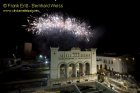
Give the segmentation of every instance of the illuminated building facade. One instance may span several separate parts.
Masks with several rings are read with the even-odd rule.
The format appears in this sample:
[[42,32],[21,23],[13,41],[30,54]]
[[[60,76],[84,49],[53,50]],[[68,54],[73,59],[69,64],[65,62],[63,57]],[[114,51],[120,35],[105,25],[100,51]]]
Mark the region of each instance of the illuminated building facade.
[[123,62],[125,61],[118,57],[111,57],[101,56],[97,56],[97,70],[102,69],[110,70],[110,71],[122,73],[127,73],[127,69],[128,71],[127,66],[126,62]]
[[[51,63],[50,78],[52,79],[67,78],[76,77],[80,77],[88,75],[94,75],[95,73],[95,76],[97,72],[96,63],[96,49],[93,48],[89,50],[83,51],[80,50],[80,48],[72,48],[71,50],[67,51],[59,51],[59,48],[51,48]],[[92,79],[94,79],[93,77]]]

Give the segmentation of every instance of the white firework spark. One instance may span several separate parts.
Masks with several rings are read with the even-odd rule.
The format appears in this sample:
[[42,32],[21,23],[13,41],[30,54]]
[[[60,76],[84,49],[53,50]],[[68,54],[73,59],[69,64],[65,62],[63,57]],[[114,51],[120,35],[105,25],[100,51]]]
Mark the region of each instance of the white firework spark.
[[47,15],[49,14],[44,14],[43,16],[36,18],[31,22],[29,21],[31,20],[28,20],[29,24],[29,27],[27,29],[28,31],[32,31],[32,33],[39,35],[48,35],[52,33],[61,33],[65,32],[71,34],[72,34],[81,39],[83,38],[87,40],[88,42],[91,36],[92,37],[93,35],[91,27],[89,26],[84,22],[82,22],[78,20],[75,18],[66,17],[66,18],[63,16],[57,15],[59,14],[55,14]]

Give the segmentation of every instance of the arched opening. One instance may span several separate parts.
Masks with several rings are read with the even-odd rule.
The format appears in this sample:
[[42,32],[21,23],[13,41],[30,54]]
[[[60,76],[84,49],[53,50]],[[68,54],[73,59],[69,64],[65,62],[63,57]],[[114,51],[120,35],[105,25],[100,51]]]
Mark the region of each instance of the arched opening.
[[74,77],[75,75],[75,65],[74,64],[70,64],[68,68],[68,71],[69,77]]
[[90,65],[91,64],[87,63],[85,65],[85,75],[89,75],[90,73]]
[[102,63],[100,66],[100,69],[102,69]]
[[105,63],[104,68],[106,71],[107,69],[107,65]]
[[109,66],[109,70],[110,72],[110,68]]
[[84,75],[83,68],[83,64],[81,63],[79,63],[79,76],[83,76]]
[[99,70],[99,65],[97,65],[97,70]]
[[66,70],[66,64],[61,64],[60,67],[60,78],[66,78],[67,75]]

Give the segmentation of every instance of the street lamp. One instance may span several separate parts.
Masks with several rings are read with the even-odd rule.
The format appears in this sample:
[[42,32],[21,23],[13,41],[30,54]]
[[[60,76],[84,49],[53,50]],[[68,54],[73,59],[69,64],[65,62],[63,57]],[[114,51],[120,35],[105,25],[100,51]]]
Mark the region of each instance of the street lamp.
[[45,63],[46,64],[49,62],[46,60]]
[[44,56],[41,55],[38,57],[42,58]]

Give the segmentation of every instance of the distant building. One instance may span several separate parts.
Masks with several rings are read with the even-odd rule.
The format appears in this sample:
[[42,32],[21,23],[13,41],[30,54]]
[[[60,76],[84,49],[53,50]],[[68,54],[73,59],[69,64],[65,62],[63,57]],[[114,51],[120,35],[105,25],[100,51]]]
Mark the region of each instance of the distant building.
[[27,56],[31,54],[32,50],[32,43],[25,43],[24,46],[24,54]]
[[96,59],[97,63],[97,70],[103,69],[108,70],[115,72],[123,73],[127,73],[128,71],[127,67],[127,63],[119,57],[113,57],[101,56],[97,56],[97,61]]
[[92,50],[85,51],[81,51],[80,48],[72,48],[71,50],[67,51],[59,51],[59,48],[51,48],[51,63],[50,78],[52,79],[67,78],[76,77],[80,77],[88,75],[95,75],[95,78],[91,78],[91,80],[95,80],[96,78],[97,69],[96,66],[96,49],[94,48],[90,49]]
[[24,46],[24,57],[27,58],[31,58],[32,59],[33,57],[34,59],[37,54],[36,52],[32,50],[32,43],[25,43]]

